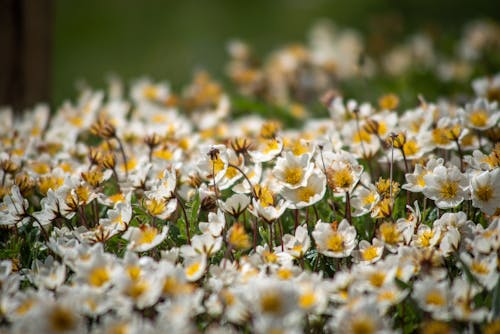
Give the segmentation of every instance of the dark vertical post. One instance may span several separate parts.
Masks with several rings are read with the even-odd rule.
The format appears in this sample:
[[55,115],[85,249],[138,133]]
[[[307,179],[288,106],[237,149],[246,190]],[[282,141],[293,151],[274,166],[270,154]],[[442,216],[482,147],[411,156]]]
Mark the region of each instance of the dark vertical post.
[[49,102],[50,94],[51,58],[52,36],[52,6],[53,0],[0,0],[0,106],[12,106],[16,113],[21,113],[23,109],[31,107],[38,102]]

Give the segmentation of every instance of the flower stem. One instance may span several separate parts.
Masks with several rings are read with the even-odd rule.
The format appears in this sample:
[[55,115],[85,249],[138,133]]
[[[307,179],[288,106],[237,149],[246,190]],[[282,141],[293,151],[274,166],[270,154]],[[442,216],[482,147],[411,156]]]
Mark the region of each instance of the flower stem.
[[184,204],[182,201],[182,200],[179,195],[175,192],[174,191],[174,195],[178,202],[180,206],[183,213],[184,218],[185,222],[186,235],[187,239],[188,245],[191,245],[190,232],[190,226],[189,219],[188,219]]

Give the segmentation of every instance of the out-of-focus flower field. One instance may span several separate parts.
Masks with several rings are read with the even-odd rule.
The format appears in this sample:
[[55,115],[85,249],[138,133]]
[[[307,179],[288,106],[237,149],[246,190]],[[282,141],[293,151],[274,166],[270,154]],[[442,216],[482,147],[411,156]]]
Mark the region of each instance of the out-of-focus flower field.
[[[82,86],[77,101],[67,101],[54,111],[42,103],[18,118],[7,108],[0,113],[0,331],[16,333],[196,333],[256,332],[261,333],[409,333],[500,332],[500,297],[499,258],[500,250],[500,74],[482,72],[500,62],[500,27],[495,23],[479,21],[468,24],[450,56],[423,34],[414,35],[405,42],[378,55],[367,54],[360,34],[322,22],[313,28],[308,42],[276,49],[264,59],[257,59],[247,43],[237,40],[229,42],[227,72],[232,87],[226,88],[206,72],[196,72],[190,84],[177,92],[166,83],[142,78],[127,84],[114,76],[105,90]],[[450,94],[435,101],[418,94],[405,101],[388,91],[372,102],[343,95],[340,87],[354,78],[372,83],[380,77],[391,77],[400,83],[415,69],[427,71]]]

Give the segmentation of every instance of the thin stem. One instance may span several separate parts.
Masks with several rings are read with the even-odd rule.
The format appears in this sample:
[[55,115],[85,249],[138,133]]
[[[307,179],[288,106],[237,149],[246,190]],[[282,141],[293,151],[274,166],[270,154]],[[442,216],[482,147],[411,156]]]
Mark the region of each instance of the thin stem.
[[126,173],[126,177],[128,177],[128,165],[127,158],[125,152],[124,147],[121,140],[115,135],[115,139],[116,139],[119,145],[119,149],[120,149],[124,165],[125,173]]
[[316,222],[320,220],[320,218],[318,210],[316,206],[314,205],[313,204],[313,209],[315,214]]
[[29,217],[35,221],[39,226],[47,242],[49,242],[49,237],[48,233],[44,228],[39,220],[34,216],[30,214],[27,216]]
[[181,211],[182,210],[185,222],[186,234],[187,240],[189,245],[191,245],[190,232],[190,226],[189,219],[188,219],[184,204],[182,201],[182,200],[179,195],[175,192],[174,191],[174,195],[181,207]]
[[245,178],[251,189],[251,192],[254,197],[257,198],[254,188],[250,180],[246,174],[246,173],[242,171],[242,169],[235,165],[231,163],[229,163],[228,166],[234,168],[243,175],[244,179]]
[[281,219],[279,219],[278,224],[280,236],[281,247],[281,251],[284,252],[283,234],[283,228]]
[[213,160],[212,161],[212,176],[213,182],[214,194],[216,198],[216,202],[217,208],[219,205],[219,200],[218,193],[216,185],[215,176],[215,164]]
[[295,220],[294,228],[294,232],[295,232],[299,224],[299,211],[300,210],[296,209],[294,211],[294,222]]
[[460,145],[459,140],[460,139],[456,139],[455,142],[457,146],[458,152],[460,159],[460,169],[463,174],[465,172],[464,159],[463,152]]
[[[405,172],[405,174],[408,174],[409,172],[408,164],[405,152],[404,151],[403,147],[400,148],[404,160]],[[408,190],[406,190],[406,207],[408,207],[409,206],[410,202],[410,191]],[[409,210],[408,208],[406,209]]]
[[269,226],[269,248],[271,252],[273,248],[273,234],[272,223],[270,223]]
[[253,248],[254,252],[256,252],[257,240],[257,219],[256,217],[253,221],[252,227],[253,231]]
[[351,206],[350,203],[350,197],[349,192],[345,192],[346,204],[345,213],[345,217],[352,226]]

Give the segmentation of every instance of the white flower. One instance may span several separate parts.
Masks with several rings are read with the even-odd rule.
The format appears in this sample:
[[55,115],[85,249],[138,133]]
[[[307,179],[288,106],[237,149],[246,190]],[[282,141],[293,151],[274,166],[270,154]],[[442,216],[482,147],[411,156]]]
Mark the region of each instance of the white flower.
[[376,262],[381,259],[383,254],[384,248],[384,244],[378,240],[379,239],[374,238],[371,245],[367,240],[361,240],[358,245],[359,249],[353,251],[353,257],[354,261],[363,264],[371,264]]
[[[217,210],[217,213],[210,212],[208,215],[208,222],[200,222],[198,226],[201,232],[205,234],[209,234],[215,238],[220,237],[225,226],[225,218],[223,213],[221,210]],[[240,196],[245,196],[244,194]]]
[[500,207],[500,168],[497,168],[492,171],[486,171],[473,175],[471,180],[472,192],[472,202],[473,206],[479,208],[483,212],[489,215],[494,215]]
[[499,275],[497,268],[497,255],[493,253],[487,256],[477,254],[473,257],[467,253],[463,252],[460,256],[460,258],[467,267],[471,274],[485,287],[489,290],[493,289],[497,283]]
[[184,271],[186,279],[190,282],[194,282],[201,278],[204,274],[206,269],[207,264],[207,260],[206,255],[202,254],[195,257],[189,257],[185,259],[184,267]]
[[424,180],[426,184],[423,190],[425,196],[435,201],[437,207],[443,209],[451,208],[455,207],[468,197],[467,189],[468,187],[468,179],[455,165],[448,168],[444,166],[437,166],[431,174],[424,175]]
[[319,252],[329,257],[341,258],[349,256],[356,245],[356,229],[348,223],[345,219],[337,226],[318,221],[312,234],[317,246]]
[[307,226],[299,225],[295,231],[295,235],[291,235],[287,234],[283,236],[284,250],[289,254],[295,258],[300,258],[304,256],[304,255],[310,247],[311,241],[310,243],[310,238],[308,233]]
[[481,98],[476,100],[471,104],[467,104],[462,112],[462,116],[465,120],[465,123],[468,127],[479,130],[485,130],[495,126],[497,122],[500,117],[500,110],[498,106],[497,102],[488,103],[487,99]]
[[326,179],[323,173],[319,171],[315,171],[307,180],[305,185],[297,188],[291,189],[284,187],[282,190],[282,194],[285,199],[291,203],[290,208],[294,209],[298,209],[306,207],[314,204],[321,200],[324,196],[326,189]]
[[426,277],[422,280],[417,280],[414,284],[412,296],[423,310],[431,313],[435,319],[447,320],[451,317],[450,311],[451,293],[449,287],[449,283],[446,281],[437,281],[430,277]]
[[147,224],[138,227],[131,226],[122,236],[124,240],[128,240],[129,242],[127,249],[137,252],[142,252],[147,251],[155,247],[161,243],[166,237],[169,229],[167,225],[163,225],[161,232],[155,227]]
[[310,161],[309,155],[305,154],[297,157],[291,152],[287,152],[285,156],[277,159],[276,164],[273,170],[273,174],[287,189],[294,189],[306,186],[310,175],[313,173],[314,165]]
[[219,203],[221,207],[226,213],[231,215],[236,218],[244,212],[247,208],[250,203],[250,198],[243,194],[234,194],[225,200],[227,201],[220,201]]
[[222,180],[226,173],[228,166],[229,162],[229,158],[226,146],[224,145],[204,145],[200,147],[200,151],[201,155],[197,163],[197,168],[201,176],[208,181],[217,183]]
[[258,143],[257,148],[248,152],[254,162],[257,163],[270,161],[276,157],[283,149],[283,140],[278,137],[277,138],[265,139],[261,139]]
[[19,189],[18,185],[13,185],[11,189],[10,195],[6,195],[4,198],[4,202],[0,205],[0,225],[23,225],[30,220],[27,210],[29,206],[27,199],[23,198]]

